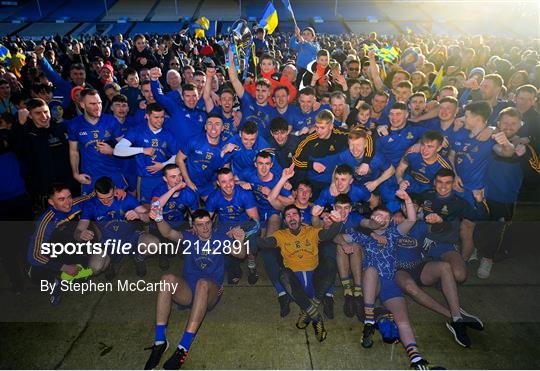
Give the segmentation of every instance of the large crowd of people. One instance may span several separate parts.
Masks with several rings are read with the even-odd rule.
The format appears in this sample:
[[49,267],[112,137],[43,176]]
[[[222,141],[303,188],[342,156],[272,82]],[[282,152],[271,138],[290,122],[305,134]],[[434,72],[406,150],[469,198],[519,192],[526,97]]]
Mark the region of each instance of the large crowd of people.
[[[31,282],[47,279],[55,284],[50,304],[61,304],[60,280],[76,278],[90,268],[91,278],[114,280],[121,258],[132,258],[138,277],[146,276],[148,254],[133,250],[128,254],[47,256],[41,246],[46,242],[123,240],[135,246],[166,241],[182,242],[183,273],[166,272],[161,280],[179,286],[178,291],[160,290],[157,299],[155,341],[145,369],[156,368],[169,345],[166,331],[172,304],[191,308],[184,335],[163,368],[180,369],[206,313],[218,303],[225,284],[256,283],[263,268],[274,288],[280,315],[286,318],[293,302],[301,309],[295,326],[303,330],[311,324],[318,342],[327,338],[325,321],[334,318],[334,295],[344,295],[344,315],[362,322],[361,345],[370,348],[377,327],[389,342],[402,342],[413,369],[430,368],[420,352],[408,316],[405,295],[438,314],[459,346],[470,347],[469,329],[483,330],[483,321],[463,309],[458,287],[467,280],[469,260],[481,259],[475,275],[487,280],[496,261],[504,258],[503,239],[518,200],[534,202],[540,177],[538,96],[540,84],[540,40],[422,35],[319,35],[311,26],[293,33],[266,35],[264,29],[253,29],[254,54],[237,69],[227,35],[196,39],[183,30],[174,35],[90,36],[78,40],[60,36],[35,41],[16,38],[3,40],[13,58],[0,68],[0,167],[4,175],[0,188],[0,221],[36,220],[32,238],[2,247],[1,259],[15,291],[21,291],[26,283],[20,256],[25,254]],[[162,253],[155,257],[164,272],[177,257]],[[440,302],[422,289],[426,286],[439,286],[446,301]],[[399,55],[390,62],[377,51],[392,45]]]

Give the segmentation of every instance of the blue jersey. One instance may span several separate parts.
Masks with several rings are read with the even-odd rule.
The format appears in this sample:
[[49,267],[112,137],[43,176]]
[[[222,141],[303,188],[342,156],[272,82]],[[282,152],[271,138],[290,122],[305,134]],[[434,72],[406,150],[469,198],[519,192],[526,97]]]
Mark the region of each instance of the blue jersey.
[[305,224],[311,225],[312,223],[312,216],[311,212],[312,208],[312,204],[310,204],[305,208],[299,208],[302,219],[302,222]]
[[[176,227],[180,224],[185,221],[185,212],[189,210],[194,211],[198,209],[198,199],[196,193],[188,187],[186,187],[179,191],[177,197],[173,194],[169,199],[166,204],[162,206],[162,211],[164,220]],[[152,195],[159,198],[169,190],[167,184],[164,182],[153,190]]]
[[190,231],[182,232],[183,237],[182,246],[184,261],[182,275],[189,283],[201,278],[207,278],[213,280],[219,286],[223,284],[224,270],[224,254],[223,249],[224,245],[224,241],[228,241],[232,244],[231,239],[224,234],[213,232],[209,240],[205,241],[200,239]]
[[286,111],[284,113],[280,113],[276,108],[277,117],[281,117],[281,118],[285,119],[290,126],[294,126],[297,122],[303,118],[301,114],[301,111],[299,107],[295,105],[291,104],[289,104]]
[[228,141],[231,138],[238,133],[238,127],[234,128],[234,116],[232,116],[228,118],[224,115],[222,108],[222,107],[217,106],[219,107],[214,107],[214,108],[211,113],[214,114],[218,114],[222,117],[223,123],[223,130],[221,134],[221,141],[224,142]]
[[[228,142],[223,144],[223,147],[229,143],[235,144],[238,148],[226,154],[223,159],[224,163],[231,163],[231,167],[234,173],[241,178],[242,174],[251,172],[254,168],[254,161],[257,153],[264,150],[271,151],[272,149],[266,140],[259,135],[257,137],[256,141],[251,149],[247,149],[243,144],[239,134],[232,137]],[[277,161],[274,161],[274,168],[277,164]]]
[[187,107],[183,104],[179,104],[162,93],[159,81],[152,81],[151,86],[153,95],[157,102],[162,105],[170,116],[170,119],[164,125],[173,135],[178,145],[182,150],[189,142],[192,138],[204,133],[204,127],[207,115],[205,111],[197,108],[191,109]]
[[215,146],[209,143],[205,133],[195,138],[192,138],[186,145],[184,154],[187,156],[186,164],[189,175],[191,179],[198,187],[207,185],[216,179],[215,172],[222,167],[225,163],[220,155],[222,145],[221,143]]
[[423,261],[422,251],[424,242],[428,229],[428,225],[423,221],[417,221],[411,230],[405,235],[400,236],[397,240],[396,256],[398,269],[408,269],[413,268]]
[[328,105],[321,105],[319,109],[311,111],[312,112],[304,113],[300,108],[299,110],[298,121],[290,123],[293,127],[293,131],[299,131],[305,127],[310,128],[315,124],[315,118],[320,111],[326,109],[330,110],[332,108]]
[[356,173],[356,169],[362,165],[366,160],[365,156],[356,159],[348,149],[338,154],[337,160],[337,164],[346,164],[350,166],[354,171],[354,181],[363,186],[366,182],[374,180],[380,177],[382,173],[388,169],[391,165],[390,163],[381,152],[376,152],[369,164],[369,172],[365,175],[361,176]]
[[441,155],[437,155],[436,159],[431,163],[426,162],[420,153],[408,151],[402,159],[408,163],[407,173],[408,177],[406,178],[409,182],[413,182],[416,187],[414,192],[420,192],[431,188],[436,174],[442,168],[452,169],[450,161]]
[[[437,131],[443,134],[443,136],[447,138],[449,145],[452,141],[452,139],[456,132],[455,133],[454,123],[451,124],[447,129],[443,129],[441,125],[441,119],[437,117],[435,118],[419,122],[418,125],[426,128],[432,131]],[[450,150],[450,146],[441,149],[440,154],[446,158],[449,154]],[[465,130],[462,127],[458,132],[461,130]]]
[[346,234],[351,234],[356,232],[356,229],[364,218],[362,215],[355,211],[351,211],[353,212],[350,212],[347,219],[344,223],[341,233]]
[[[364,201],[368,201],[371,197],[371,193],[363,186],[359,186],[353,184],[347,194],[353,203],[356,203]],[[313,204],[326,208],[330,208],[334,203],[336,197],[332,196],[329,188],[325,188],[320,194],[318,198]]]
[[50,207],[42,214],[35,224],[35,230],[30,240],[27,256],[27,260],[31,265],[36,266],[46,267],[51,270],[59,271],[63,263],[57,260],[52,260],[41,253],[41,245],[45,242],[51,242],[51,237],[56,229],[70,221],[74,222],[78,219],[85,204],[92,196],[80,196],[73,200],[72,209],[68,212],[63,212]]
[[489,163],[486,171],[485,180],[485,195],[486,199],[508,204],[516,202],[522,183],[524,175],[521,163],[519,159],[514,157],[510,158],[506,158],[495,156],[494,160]]
[[206,210],[211,213],[217,213],[219,222],[226,223],[234,222],[239,223],[249,220],[249,217],[246,212],[248,210],[258,206],[252,193],[243,189],[243,188],[235,184],[232,200],[226,200],[220,188],[211,193],[206,201],[205,206]]
[[120,129],[120,132],[124,135],[130,130],[135,127],[139,125],[134,117],[135,116],[127,116],[122,124],[116,117],[113,116],[117,123]]
[[353,241],[361,245],[363,248],[365,254],[363,262],[364,268],[371,267],[376,268],[380,277],[391,280],[394,279],[396,270],[396,253],[397,241],[402,235],[394,224],[391,224],[382,234],[387,240],[386,245],[378,242],[370,236],[356,232],[351,234]]
[[493,149],[492,149],[496,142],[492,139],[485,141],[480,141],[475,138],[470,138],[468,131],[464,130],[457,133],[453,138],[452,147],[456,154],[455,159],[455,165],[457,173],[462,180],[464,189],[468,191],[476,190],[484,188],[484,180],[487,168],[489,164],[494,158]]
[[424,127],[407,124],[401,129],[397,130],[389,130],[389,134],[387,136],[379,137],[376,142],[377,151],[381,151],[393,166],[397,167],[402,157],[410,147],[416,143],[427,129]]
[[257,124],[259,131],[259,135],[268,140],[271,137],[269,128],[271,120],[277,116],[277,112],[275,108],[267,104],[263,106],[259,105],[253,97],[249,93],[245,92],[241,98],[242,124],[248,121],[252,121]]
[[[267,196],[264,195],[262,191],[263,187],[268,187],[271,191],[278,182],[279,182],[280,178],[274,174],[270,181],[262,181],[258,175],[257,170],[254,170],[245,177],[245,181],[251,184],[253,194],[258,205],[259,210],[261,215],[269,212],[275,210],[268,201]],[[281,188],[280,195],[287,197],[292,193],[284,188]]]
[[127,140],[131,142],[133,147],[141,147],[145,148],[150,147],[155,148],[155,152],[152,156],[148,156],[142,153],[135,155],[135,159],[137,167],[137,175],[141,177],[160,177],[162,176],[161,172],[152,173],[148,172],[147,167],[153,165],[153,162],[158,162],[162,163],[167,161],[178,152],[178,146],[172,134],[167,129],[163,128],[155,132],[151,130],[147,124],[143,125],[142,124],[128,131],[124,137]]
[[128,211],[133,210],[139,206],[139,202],[132,196],[127,194],[124,200],[118,200],[115,196],[111,205],[109,206],[104,205],[97,197],[93,197],[86,202],[81,214],[81,219],[95,221],[97,224],[102,234],[102,241],[109,239],[115,239],[130,242],[137,242],[132,240],[138,236],[134,233],[136,229],[135,222],[126,221],[125,215]]
[[117,139],[123,135],[116,119],[112,115],[102,114],[98,122],[94,125],[88,122],[83,115],[78,116],[68,124],[68,137],[69,141],[78,142],[80,155],[80,172],[88,174],[92,177],[94,181],[99,177],[119,172],[120,164],[119,160],[115,157],[111,155],[101,154],[97,149],[97,143],[100,141],[108,142],[113,148]]

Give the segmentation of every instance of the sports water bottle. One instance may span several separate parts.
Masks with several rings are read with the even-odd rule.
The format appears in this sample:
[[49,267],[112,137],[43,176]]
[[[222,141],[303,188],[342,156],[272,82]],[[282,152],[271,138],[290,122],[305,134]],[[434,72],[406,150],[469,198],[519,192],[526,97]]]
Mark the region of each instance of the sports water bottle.
[[152,199],[151,206],[151,210],[153,210],[155,212],[156,216],[155,220],[156,222],[160,222],[163,220],[163,216],[158,197],[153,197]]

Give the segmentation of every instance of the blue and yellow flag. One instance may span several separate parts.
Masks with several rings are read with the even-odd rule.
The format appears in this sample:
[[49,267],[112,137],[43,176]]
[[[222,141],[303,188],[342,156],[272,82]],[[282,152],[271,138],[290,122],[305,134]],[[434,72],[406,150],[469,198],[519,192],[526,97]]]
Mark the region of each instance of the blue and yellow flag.
[[210,21],[206,17],[202,17],[198,19],[192,24],[192,28],[194,29],[195,34],[195,38],[204,38],[205,36],[205,31],[209,29],[210,25]]
[[278,17],[277,12],[272,2],[269,2],[267,5],[259,23],[259,26],[265,29],[267,34],[272,34],[278,25]]
[[1,44],[0,45],[0,62],[9,62],[11,59],[11,54],[8,48]]
[[382,60],[386,62],[391,63],[399,56],[399,52],[396,48],[392,46],[387,46],[389,47],[385,47],[378,50],[377,54]]
[[441,66],[439,71],[431,86],[431,90],[433,94],[437,92],[442,86],[444,74],[444,66]]

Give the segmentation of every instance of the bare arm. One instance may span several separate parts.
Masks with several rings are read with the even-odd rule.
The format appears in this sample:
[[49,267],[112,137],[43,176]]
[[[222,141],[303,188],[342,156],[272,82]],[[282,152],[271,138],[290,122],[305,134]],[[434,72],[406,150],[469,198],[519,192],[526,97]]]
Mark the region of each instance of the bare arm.
[[228,70],[229,78],[232,84],[235,91],[239,98],[242,98],[244,94],[245,90],[243,86],[243,85],[239,79],[235,64],[234,63],[234,57],[232,53],[232,49],[229,49],[229,61],[230,61]]
[[170,240],[175,241],[180,240],[183,238],[182,233],[171,228],[169,224],[165,221],[163,220],[161,221],[156,223],[157,226],[159,231],[162,235],[164,237]]
[[405,201],[407,217],[403,222],[398,225],[397,229],[401,234],[405,234],[409,232],[412,228],[416,222],[416,213],[414,209],[414,205],[412,201],[407,192],[401,190],[396,192],[396,196]]
[[207,77],[204,88],[203,93],[203,97],[205,104],[205,108],[208,113],[210,113],[214,108],[214,104],[211,95],[211,89],[212,79],[215,74],[215,69],[211,68],[207,68]]
[[78,147],[78,142],[74,141],[69,141],[69,153],[70,163],[72,171],[73,176],[76,177],[79,173],[79,169],[80,157]]
[[402,182],[403,180],[403,176],[405,172],[408,167],[408,163],[403,157],[395,171],[395,176],[398,184]]
[[180,170],[185,182],[191,189],[196,190],[197,188],[190,178],[185,161],[188,157],[181,151],[179,151],[176,157],[176,162],[180,169]]
[[370,50],[368,54],[369,58],[370,65],[369,66],[369,72],[371,76],[373,82],[376,89],[380,91],[384,91],[385,88],[384,83],[381,77],[380,76],[378,67],[375,60],[375,55],[374,51]]

